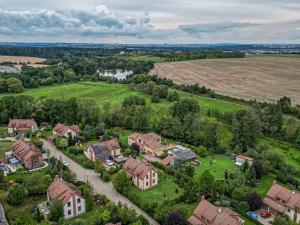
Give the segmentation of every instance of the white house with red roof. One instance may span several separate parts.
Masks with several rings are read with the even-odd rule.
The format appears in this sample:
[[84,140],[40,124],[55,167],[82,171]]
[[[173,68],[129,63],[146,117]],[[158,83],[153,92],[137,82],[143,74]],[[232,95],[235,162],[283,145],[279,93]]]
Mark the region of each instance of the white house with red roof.
[[294,190],[290,190],[274,182],[263,201],[263,208],[268,211],[275,215],[275,216],[284,214],[288,216],[291,220],[296,222],[296,223],[300,224],[300,193]]
[[254,159],[250,157],[242,155],[238,155],[237,157],[236,155],[235,165],[240,166],[241,166],[247,162],[250,167],[253,163]]
[[214,205],[209,202],[203,197],[202,197],[200,202],[190,218],[188,218],[187,223],[189,225],[243,225],[245,221],[241,219],[239,214],[235,212],[229,208],[225,207],[219,207]]
[[37,124],[34,119],[9,119],[8,128],[8,133],[11,134],[18,133],[31,132],[35,132],[38,128]]
[[73,138],[74,138],[78,137],[80,133],[80,129],[78,125],[73,125],[69,126],[61,123],[59,123],[54,127],[53,131],[53,135],[56,136],[64,137],[68,138],[70,134]]
[[72,184],[66,182],[57,176],[56,176],[54,180],[50,185],[48,188],[47,193],[47,197],[48,201],[50,204],[55,200],[57,200],[62,203],[63,206],[64,216],[65,219],[69,219],[78,215],[82,214],[86,212],[86,208],[85,199],[82,197],[81,192],[77,187]]
[[139,161],[131,157],[125,162],[125,163],[123,167],[124,170],[130,178],[136,187],[143,190],[146,190],[155,186],[158,184],[158,174],[151,164]]

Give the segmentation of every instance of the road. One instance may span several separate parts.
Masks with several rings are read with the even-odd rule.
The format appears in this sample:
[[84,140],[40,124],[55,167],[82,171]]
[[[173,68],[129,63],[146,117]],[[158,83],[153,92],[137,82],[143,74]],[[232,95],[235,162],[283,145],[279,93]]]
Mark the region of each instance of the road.
[[112,201],[116,203],[120,202],[124,204],[126,204],[130,207],[134,208],[138,214],[142,215],[148,220],[151,225],[158,225],[160,224],[156,221],[145,212],[132,202],[128,199],[123,196],[116,191],[115,191],[111,182],[104,182],[100,179],[99,174],[96,173],[92,170],[85,169],[80,165],[69,158],[60,151],[52,144],[49,142],[45,140],[43,140],[45,149],[49,149],[50,153],[50,155],[55,157],[55,158],[63,160],[68,162],[69,166],[68,164],[69,169],[79,177],[86,182],[88,182],[92,185],[95,194],[100,194],[104,195]]

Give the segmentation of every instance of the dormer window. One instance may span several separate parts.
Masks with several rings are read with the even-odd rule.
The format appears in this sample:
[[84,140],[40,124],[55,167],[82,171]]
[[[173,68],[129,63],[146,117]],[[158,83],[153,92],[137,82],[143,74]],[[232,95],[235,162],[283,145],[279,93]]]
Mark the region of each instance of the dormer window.
[[71,202],[69,201],[67,205],[69,208],[71,206]]

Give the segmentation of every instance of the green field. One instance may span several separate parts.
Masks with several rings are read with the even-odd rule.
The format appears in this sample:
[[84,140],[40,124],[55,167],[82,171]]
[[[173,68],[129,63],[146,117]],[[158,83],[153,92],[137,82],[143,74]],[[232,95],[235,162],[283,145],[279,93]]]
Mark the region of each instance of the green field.
[[[128,85],[122,84],[110,84],[102,82],[82,82],[78,83],[73,83],[53,86],[43,87],[32,89],[28,89],[21,93],[15,94],[1,94],[0,96],[11,95],[29,95],[34,97],[55,98],[64,99],[66,100],[71,98],[88,99],[93,99],[97,102],[100,107],[108,103],[112,106],[119,106],[127,96],[136,95],[144,97],[149,104],[151,96],[135,91],[129,90]],[[189,94],[180,92],[179,93],[181,97],[191,97],[196,99],[199,103],[201,108],[205,111],[208,109],[218,110],[222,112],[230,112],[239,110],[241,106],[233,103],[224,102],[214,99],[207,98],[199,96],[193,96]],[[160,103],[155,104],[154,109],[158,111],[167,111],[171,103],[163,99]]]
[[198,180],[198,178],[205,170],[209,170],[216,179],[219,179],[224,178],[224,174],[227,168],[228,172],[233,171],[238,168],[234,165],[234,160],[227,156],[223,155],[215,155],[213,156],[209,156],[204,158],[200,158],[200,165],[196,166],[195,169],[195,179]]

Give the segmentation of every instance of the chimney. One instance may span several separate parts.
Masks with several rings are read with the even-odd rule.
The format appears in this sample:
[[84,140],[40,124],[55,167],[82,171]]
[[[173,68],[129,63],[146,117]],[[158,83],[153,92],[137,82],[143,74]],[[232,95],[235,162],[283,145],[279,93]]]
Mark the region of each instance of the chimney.
[[222,208],[218,208],[218,212],[221,213],[222,213]]

